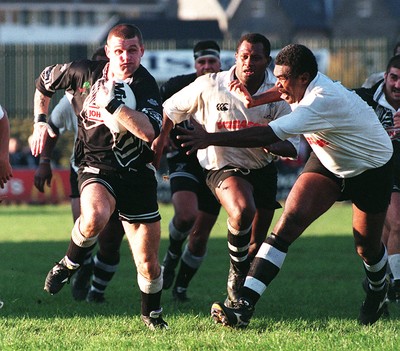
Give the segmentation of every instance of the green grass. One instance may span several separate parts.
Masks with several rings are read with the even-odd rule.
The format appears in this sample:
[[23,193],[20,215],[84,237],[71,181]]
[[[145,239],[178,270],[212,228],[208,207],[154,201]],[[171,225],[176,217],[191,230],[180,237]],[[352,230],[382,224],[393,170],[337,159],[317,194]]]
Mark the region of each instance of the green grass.
[[[391,318],[379,321],[371,327],[359,326],[356,319],[363,296],[361,285],[363,274],[362,262],[355,253],[351,231],[351,210],[349,205],[337,204],[310,227],[291,248],[280,273],[257,304],[255,314],[248,328],[244,330],[235,330],[214,324],[208,314],[213,301],[224,299],[228,262],[226,243],[226,215],[222,212],[210,238],[207,258],[190,286],[188,293],[191,300],[190,304],[176,305],[172,300],[170,291],[165,291],[162,298],[165,318],[171,327],[169,331],[153,332],[146,329],[140,320],[140,298],[136,280],[136,274],[127,241],[123,241],[120,268],[106,291],[107,302],[103,306],[73,301],[68,285],[56,296],[49,296],[43,290],[44,277],[55,262],[63,256],[67,247],[72,220],[68,205],[54,206],[0,206],[0,300],[4,301],[4,306],[0,311],[0,350],[233,350],[396,350],[400,350],[400,306],[390,305]],[[164,255],[167,245],[167,226],[173,213],[170,205],[162,205],[162,238],[160,258]]]

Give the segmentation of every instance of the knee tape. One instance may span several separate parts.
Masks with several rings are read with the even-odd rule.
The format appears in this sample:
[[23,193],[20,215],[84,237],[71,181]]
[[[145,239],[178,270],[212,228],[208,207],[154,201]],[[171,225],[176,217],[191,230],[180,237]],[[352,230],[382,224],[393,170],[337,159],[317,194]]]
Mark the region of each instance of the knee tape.
[[252,227],[252,225],[251,225],[246,229],[242,230],[238,230],[232,227],[228,218],[227,223],[228,231],[233,235],[242,236],[240,235],[245,235],[249,233]]
[[206,256],[206,254],[202,256],[194,256],[190,251],[188,247],[188,245],[186,245],[181,259],[190,267],[194,269],[198,269]]
[[179,241],[184,240],[187,238],[190,233],[190,230],[183,232],[178,230],[174,225],[172,219],[169,224],[169,233],[171,237],[175,240]]
[[153,294],[157,293],[162,290],[163,281],[161,272],[160,274],[157,278],[153,280],[149,280],[139,273],[137,275],[137,282],[141,292],[148,294]]
[[88,237],[83,236],[79,228],[80,219],[78,218],[75,223],[71,233],[71,237],[73,242],[79,247],[85,248],[89,247],[93,245],[97,242],[98,235],[97,235],[93,237],[86,238]]

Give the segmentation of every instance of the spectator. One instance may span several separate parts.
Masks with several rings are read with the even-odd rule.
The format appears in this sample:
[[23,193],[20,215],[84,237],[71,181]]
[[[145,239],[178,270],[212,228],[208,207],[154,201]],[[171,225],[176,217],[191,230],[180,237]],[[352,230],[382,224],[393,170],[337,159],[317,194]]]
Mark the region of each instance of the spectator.
[[[376,83],[381,82],[384,78],[385,71],[381,72],[379,72],[371,74],[365,81],[362,85],[363,88],[372,88]],[[400,53],[400,42],[397,42],[393,50],[393,56],[399,55]]]
[[24,147],[21,140],[17,137],[10,137],[9,144],[9,153],[10,161],[11,165],[15,168],[36,168],[36,161],[30,152],[29,149]]

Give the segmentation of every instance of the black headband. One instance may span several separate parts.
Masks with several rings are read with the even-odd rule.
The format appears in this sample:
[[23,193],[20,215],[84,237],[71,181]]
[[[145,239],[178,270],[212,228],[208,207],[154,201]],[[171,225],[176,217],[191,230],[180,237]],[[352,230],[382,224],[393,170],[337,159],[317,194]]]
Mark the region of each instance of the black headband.
[[195,52],[194,54],[194,58],[197,59],[200,57],[209,56],[213,56],[219,58],[220,56],[220,52],[214,49],[206,49],[204,50],[200,50]]

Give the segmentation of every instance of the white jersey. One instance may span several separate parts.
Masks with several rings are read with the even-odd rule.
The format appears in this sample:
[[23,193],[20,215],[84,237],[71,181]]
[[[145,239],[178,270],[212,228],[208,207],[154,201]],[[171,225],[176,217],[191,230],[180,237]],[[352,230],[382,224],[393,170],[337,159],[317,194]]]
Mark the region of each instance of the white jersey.
[[[70,131],[74,133],[74,141],[77,137],[78,126],[77,128],[77,117],[70,102],[66,93],[63,97],[58,103],[52,111],[49,119],[59,130],[61,135],[67,131]],[[74,154],[73,151],[70,160],[71,164],[76,172],[79,168],[75,166],[74,159]]]
[[4,111],[1,105],[0,106],[0,121],[4,116]]
[[[283,115],[290,113],[290,106],[285,102],[281,101],[248,109],[235,94],[229,91],[228,85],[234,78],[235,65],[229,71],[207,74],[199,77],[192,83],[181,90],[165,101],[163,105],[164,111],[175,125],[193,116],[209,133],[231,131],[256,126],[266,126],[270,122]],[[217,170],[227,166],[250,169],[258,169],[264,167],[274,160],[275,156],[267,152],[262,148],[245,148],[210,146],[205,149],[198,150],[197,156],[202,167],[208,170]],[[270,70],[266,70],[264,82],[256,93],[258,94],[271,88],[275,83],[275,78]],[[298,152],[299,146],[299,137],[294,137],[291,141]]]
[[338,82],[333,81],[321,73],[318,73],[314,80],[308,86],[304,96],[300,102],[291,105],[292,113],[270,123],[270,126],[278,137],[283,140],[294,135],[303,134],[322,164],[338,177],[343,178],[353,177],[369,169],[383,166],[391,158],[393,151],[391,140],[381,124],[373,109],[354,92],[347,89]]

